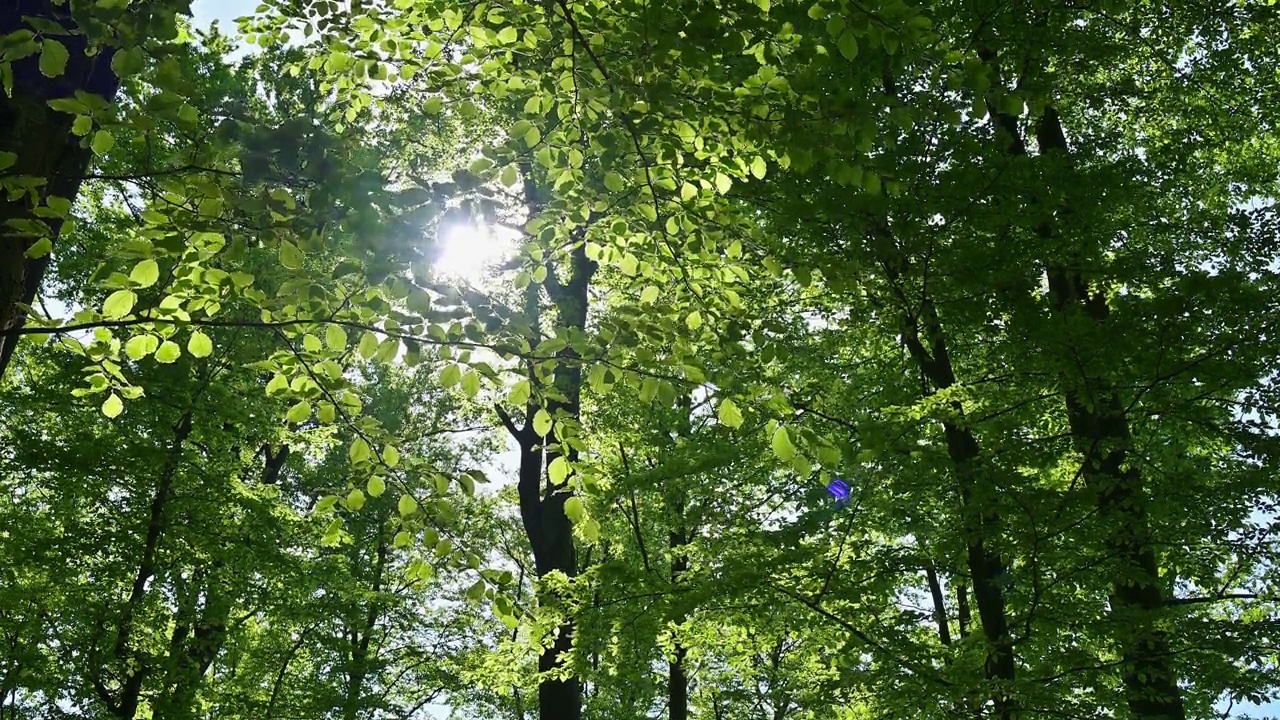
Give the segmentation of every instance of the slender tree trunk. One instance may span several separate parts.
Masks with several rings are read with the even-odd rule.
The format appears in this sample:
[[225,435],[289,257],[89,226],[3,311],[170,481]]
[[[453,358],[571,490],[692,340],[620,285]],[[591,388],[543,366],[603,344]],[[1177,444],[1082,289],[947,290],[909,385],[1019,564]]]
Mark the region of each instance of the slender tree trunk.
[[205,581],[194,583],[189,604],[194,605],[202,586],[205,603],[199,608],[191,607],[179,617],[171,636],[169,660],[170,665],[169,692],[156,702],[155,717],[190,718],[195,712],[195,702],[205,675],[222,648],[232,607],[231,593],[217,574],[225,566],[220,562],[215,562],[211,573],[198,572],[196,577]]
[[[588,287],[597,265],[586,257],[585,243],[580,237],[571,254],[571,266],[568,282],[559,284],[549,268],[547,288],[562,326],[580,331],[585,329],[588,306]],[[572,489],[567,486],[556,488],[548,486],[549,495],[542,502],[544,528],[551,530],[547,535],[548,544],[544,547],[546,558],[550,563],[538,572],[543,575],[554,570],[560,570],[570,577],[576,577],[578,568],[571,525],[564,511],[565,502],[573,495]],[[554,373],[554,387],[560,397],[548,403],[548,411],[555,417],[562,417],[576,423],[580,417],[582,370],[578,354],[571,344],[558,353],[561,360]],[[540,686],[540,720],[578,720],[581,712],[581,682],[575,675],[561,680],[545,682]],[[561,624],[554,646],[542,656],[539,669],[545,672],[560,667],[572,649],[574,629],[572,619]],[[547,448],[546,461],[549,465],[561,454],[553,446]],[[564,458],[571,463],[577,461],[578,451],[569,447]]]
[[174,426],[174,436],[159,480],[151,500],[142,553],[117,631],[112,653],[115,663],[127,670],[118,692],[112,692],[97,674],[93,680],[96,694],[114,716],[123,720],[133,720],[138,711],[143,683],[152,669],[131,647],[134,621],[144,602],[148,582],[156,574],[159,545],[166,525],[165,514],[185,442],[192,430],[192,412],[188,408]]
[[[1164,604],[1159,568],[1153,547],[1147,512],[1148,499],[1141,472],[1130,460],[1131,433],[1123,401],[1104,376],[1089,375],[1072,381],[1064,376],[1064,401],[1075,448],[1083,455],[1082,477],[1097,499],[1097,505],[1107,533],[1104,541],[1108,554],[1120,560],[1112,581],[1110,604],[1117,626],[1125,627],[1118,638],[1124,660],[1122,674],[1128,706],[1133,717],[1148,720],[1185,720],[1186,714],[1166,634],[1158,628],[1157,613]],[[1082,272],[1049,262],[1047,269],[1050,301],[1064,325],[1077,318],[1085,318],[1100,330],[1107,323],[1110,309],[1103,292],[1093,292]],[[1057,111],[1051,106],[1044,111],[1035,135],[1041,152],[1065,163],[1069,151]],[[1085,354],[1088,348],[1077,348],[1070,336],[1065,351],[1072,358]],[[1038,232],[1046,241],[1054,236],[1055,229],[1046,223]]]
[[[996,684],[991,693],[996,716],[1003,720],[1011,720],[1015,709],[1007,696],[1016,675],[1016,664],[1001,581],[1007,576],[1008,564],[1002,554],[987,547],[988,539],[998,536],[1001,517],[992,504],[995,495],[991,490],[990,470],[982,460],[979,445],[972,431],[953,422],[942,422],[948,453],[957,473],[967,550],[966,558],[983,633],[991,647],[984,668],[987,679]],[[956,381],[945,336],[931,301],[925,298],[919,317],[912,315],[904,301],[903,308],[907,313],[904,342],[923,373],[937,391],[953,387]],[[975,490],[985,497],[974,500]]]
[[939,638],[943,645],[950,646],[952,642],[944,595],[936,568],[931,564],[925,568],[927,582],[929,587],[933,605],[935,621],[938,629]]
[[[561,455],[553,437],[541,438],[534,429],[534,419],[540,408],[534,399],[526,406],[523,424],[519,426],[502,411],[502,422],[521,448],[517,487],[522,522],[533,551],[537,577],[541,578],[557,571],[572,579],[579,573],[571,523],[563,508],[573,492],[569,485],[553,486],[545,469]],[[543,651],[539,659],[539,720],[578,720],[581,716],[582,688],[580,679],[570,671],[566,677],[551,677],[562,670],[572,650],[575,625],[570,617],[559,626],[551,646]],[[555,308],[558,325],[571,331],[583,331],[586,326],[589,286],[597,265],[587,257],[583,233],[576,233],[567,280],[560,282],[555,268],[548,263],[546,279],[542,285]],[[582,371],[578,352],[570,344],[558,351],[550,395],[544,408],[558,422],[576,424],[580,416]],[[547,208],[547,200],[533,176],[533,168],[526,164],[524,170],[526,198],[535,217]],[[526,299],[526,312],[536,335],[529,341],[536,346],[541,319],[538,284],[531,284]],[[572,464],[577,458],[577,450],[569,448],[563,458]],[[536,384],[537,379],[531,368],[529,382]]]
[[[73,116],[50,108],[47,101],[74,96],[77,89],[113,100],[119,84],[110,67],[113,50],[105,48],[92,57],[85,55],[88,44],[84,35],[49,36],[66,47],[69,57],[66,72],[55,78],[47,78],[38,69],[38,53],[12,63],[14,85],[12,98],[0,91],[0,185],[30,187],[30,191],[11,200],[8,192],[0,193],[0,378],[7,368],[19,336],[14,334],[24,326],[28,312],[21,306],[32,303],[41,281],[50,256],[28,257],[28,251],[43,238],[56,240],[62,225],[61,218],[37,216],[34,209],[52,197],[75,200],[92,154],[71,131]],[[0,36],[28,28],[23,15],[54,21],[74,31],[76,26],[65,6],[55,7],[50,0],[0,0]]]
[[262,720],[274,720],[276,716],[276,709],[290,666],[293,662],[312,631],[319,625],[318,621],[301,630],[297,638],[291,645],[275,675],[269,700]]
[[[669,530],[670,579],[673,589],[677,589],[689,567],[688,550],[693,530],[688,520],[686,494],[679,482],[668,481],[664,482],[663,492]],[[686,664],[688,649],[677,636],[668,669],[668,720],[686,720],[689,716],[689,679]],[[678,403],[677,431],[680,437],[689,437],[692,427],[692,398],[688,395],[682,395]],[[677,627],[685,622],[688,613],[678,605],[672,619]],[[632,494],[635,531],[638,539],[642,539],[639,519]],[[679,592],[673,595],[674,603],[681,603]]]
[[[677,639],[669,666],[668,681],[668,720],[687,720],[689,716],[688,698],[689,682],[686,666],[687,648]],[[673,587],[677,587],[688,568],[687,547],[690,541],[684,516],[684,504],[681,498],[677,497],[671,503],[674,527],[669,534],[669,545],[671,556],[671,582]],[[679,612],[676,618],[677,626],[685,621],[685,613]]]
[[958,632],[960,637],[964,638],[968,636],[971,622],[971,615],[968,598],[968,591],[967,586],[962,583],[957,583],[956,588],[957,614]]
[[347,686],[342,711],[343,720],[357,720],[363,710],[364,690],[368,678],[369,666],[369,649],[382,608],[381,596],[389,550],[383,530],[387,518],[378,516],[375,529],[377,540],[371,583],[372,594],[360,623],[349,629],[349,649]]

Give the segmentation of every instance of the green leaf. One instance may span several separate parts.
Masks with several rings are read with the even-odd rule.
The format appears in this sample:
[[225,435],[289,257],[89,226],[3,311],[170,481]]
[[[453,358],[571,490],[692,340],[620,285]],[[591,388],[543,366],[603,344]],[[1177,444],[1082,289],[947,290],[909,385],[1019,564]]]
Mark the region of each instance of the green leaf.
[[541,408],[535,414],[533,420],[533,428],[536,434],[540,437],[546,437],[552,428],[552,419],[545,409]]
[[642,304],[650,304],[657,300],[660,293],[658,286],[650,285],[644,288],[641,293],[639,299]]
[[399,464],[400,454],[396,447],[391,445],[386,445],[383,450],[382,457],[386,465],[390,467],[394,467]]
[[439,114],[444,109],[444,99],[440,97],[430,97],[423,104],[423,109],[425,113],[432,115]]
[[326,328],[325,335],[325,345],[331,350],[339,352],[345,350],[348,342],[348,337],[345,329],[341,326],[335,324],[331,324]]
[[377,358],[384,363],[389,363],[393,361],[397,355],[400,349],[400,339],[393,337],[386,337],[378,346]]
[[564,484],[568,477],[570,468],[566,459],[562,456],[557,456],[548,465],[547,471],[550,482],[555,486],[559,486]]
[[411,515],[417,511],[418,507],[417,501],[409,495],[405,494],[399,498],[397,507],[399,513],[403,518]]
[[845,29],[838,38],[837,43],[837,47],[842,56],[847,60],[852,61],[858,56],[858,44],[856,38],[849,29]]
[[699,311],[696,310],[689,313],[686,317],[686,325],[691,330],[696,330],[702,326],[703,320]]
[[41,53],[39,61],[39,71],[48,78],[55,78],[60,76],[65,72],[69,59],[69,53],[66,47],[61,42],[46,37],[41,44]]
[[132,337],[125,344],[124,349],[126,354],[131,360],[138,361],[156,351],[160,343],[156,336],[149,334],[145,334]]
[[123,412],[123,404],[122,400],[114,391],[103,403],[101,407],[101,412],[108,418],[116,418]]
[[141,47],[133,47],[117,50],[111,61],[111,67],[115,75],[120,78],[127,78],[139,73],[144,69],[145,57]]
[[198,331],[193,331],[188,341],[187,347],[188,353],[194,357],[199,358],[207,357],[213,353],[213,345],[211,339],[203,333]]
[[732,188],[732,179],[723,173],[718,172],[715,177],[715,187],[720,194],[725,194]]
[[442,388],[450,388],[459,384],[462,378],[462,372],[460,366],[456,364],[450,364],[443,369],[439,376],[439,382]]
[[303,255],[297,246],[287,240],[281,241],[279,252],[279,258],[282,266],[291,270],[297,270],[302,267],[304,260]]
[[501,183],[507,187],[513,187],[519,180],[519,175],[517,167],[513,164],[508,164],[502,171],[499,178]]
[[373,358],[377,352],[379,344],[376,334],[371,331],[366,331],[363,335],[358,345],[358,352],[362,359],[369,360]]
[[757,155],[752,161],[750,167],[750,171],[755,178],[762,179],[765,177],[767,170],[767,164],[763,157]]
[[302,400],[291,406],[286,415],[286,420],[291,423],[296,424],[300,424],[310,419],[312,412],[311,404],[308,401]]
[[45,200],[45,208],[40,208],[35,211],[45,217],[47,212],[55,217],[65,218],[69,215],[72,208],[72,203],[68,199],[56,196],[48,196]]
[[516,406],[522,406],[526,404],[531,397],[531,383],[527,380],[519,380],[512,388],[508,394],[508,402]]
[[68,216],[72,208],[71,200],[53,195],[46,197],[45,202],[47,209],[57,217],[64,218]]
[[289,390],[289,383],[286,377],[282,374],[276,373],[268,383],[266,389],[268,396],[284,393]]
[[157,262],[152,259],[145,259],[136,264],[130,274],[130,280],[134,282],[138,287],[145,288],[155,284],[159,278],[159,267]]
[[371,456],[371,449],[367,442],[362,438],[357,437],[352,443],[349,449],[349,458],[352,463],[360,463],[368,460]]
[[124,317],[130,313],[136,302],[137,296],[132,290],[117,290],[108,296],[103,305],[103,315],[108,318],[115,319]]
[[464,392],[467,396],[473,398],[478,394],[481,384],[479,374],[473,370],[466,373],[461,379],[461,385]]
[[718,411],[718,419],[721,424],[731,428],[737,428],[741,426],[743,422],[743,417],[739,409],[732,399],[726,398],[720,404]]
[[366,499],[363,491],[358,488],[353,488],[348,495],[345,501],[347,508],[353,511],[359,511],[365,505]]
[[785,462],[789,462],[796,456],[796,450],[790,438],[787,428],[783,426],[779,426],[775,431],[771,440],[771,446],[775,455]]
[[660,384],[656,378],[646,376],[642,381],[640,396],[641,403],[651,403],[656,397],[658,393]]
[[169,364],[177,361],[181,355],[181,349],[174,341],[165,340],[155,352],[155,358],[159,363]]
[[26,258],[35,259],[43,257],[51,253],[53,246],[52,238],[46,237],[41,237],[26,250],[24,254]]
[[582,521],[586,516],[586,510],[585,505],[581,499],[576,496],[572,496],[565,501],[564,510],[566,516],[575,523]]
[[604,180],[605,187],[612,192],[621,192],[625,186],[625,182],[621,175],[614,171],[610,171],[606,173]]
[[114,147],[115,141],[113,136],[106,130],[99,130],[93,134],[91,142],[91,149],[98,155],[103,155],[108,152]]

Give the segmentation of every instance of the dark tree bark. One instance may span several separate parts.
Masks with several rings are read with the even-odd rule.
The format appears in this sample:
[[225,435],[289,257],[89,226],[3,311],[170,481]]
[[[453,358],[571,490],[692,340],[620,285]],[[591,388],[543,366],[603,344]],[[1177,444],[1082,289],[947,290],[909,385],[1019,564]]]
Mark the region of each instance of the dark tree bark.
[[[669,666],[668,687],[668,720],[687,720],[689,716],[689,680],[685,662],[687,655],[687,648],[677,640]],[[684,515],[684,504],[682,498],[676,497],[671,502],[673,528],[669,534],[669,545],[671,556],[671,582],[673,587],[677,586],[688,569],[687,547],[690,541]],[[685,618],[684,613],[680,611],[676,618],[677,624],[683,623]]]
[[159,546],[167,523],[166,512],[184,445],[192,430],[192,412],[188,408],[173,427],[174,434],[164,466],[151,500],[141,556],[122,615],[117,626],[116,638],[112,651],[113,660],[122,668],[129,668],[116,691],[112,691],[97,673],[93,678],[94,688],[99,700],[106,706],[112,715],[122,720],[133,720],[139,707],[143,683],[153,668],[132,647],[134,621],[143,604],[149,580],[156,574]]
[[227,625],[233,604],[229,589],[219,575],[226,567],[221,561],[214,561],[211,572],[199,571],[191,593],[193,606],[197,595],[203,594],[205,601],[199,608],[191,608],[177,619],[170,641],[168,692],[156,701],[156,717],[189,718],[195,713],[195,703],[205,675],[222,648],[227,634]]
[[[995,718],[1010,720],[1016,715],[1016,707],[1008,695],[1016,677],[1016,661],[1002,582],[1008,575],[1008,562],[1002,554],[988,546],[988,540],[1000,536],[1001,514],[992,504],[994,483],[989,464],[983,461],[979,442],[970,427],[946,420],[942,424],[948,453],[957,475],[964,535],[966,539],[966,560],[983,634],[990,647],[984,669],[986,679],[992,687],[990,692]],[[931,296],[923,291],[918,301],[908,297],[902,282],[904,272],[909,266],[907,256],[899,251],[897,238],[888,224],[882,221],[872,225],[872,235],[877,257],[893,290],[904,326],[903,341],[926,381],[936,391],[945,390],[957,384],[948,343]],[[885,95],[897,96],[897,83],[890,73],[883,77]],[[966,603],[961,608],[960,630],[964,634],[969,608]],[[963,415],[963,408],[957,401],[951,404],[959,417]],[[975,491],[984,498],[974,501]]]
[[[555,441],[539,437],[534,429],[534,417],[540,408],[533,400],[526,407],[523,422],[519,427],[505,412],[500,412],[504,424],[520,446],[520,459],[517,488],[522,522],[533,551],[535,570],[539,579],[557,571],[572,579],[579,573],[571,523],[565,512],[565,502],[574,495],[570,486],[553,486],[545,469],[561,454],[558,449],[546,446]],[[551,646],[540,655],[538,666],[540,675],[538,704],[540,720],[580,720],[583,689],[579,678],[571,672],[564,679],[548,676],[562,669],[573,647],[575,624],[570,617],[561,624]],[[589,284],[598,265],[587,257],[583,233],[577,232],[570,253],[568,278],[561,283],[555,269],[548,264],[546,281],[541,286],[546,290],[561,327],[582,332],[586,326]],[[558,420],[577,421],[580,415],[582,374],[579,354],[570,344],[559,351],[545,410]],[[526,197],[535,216],[546,209],[547,201],[526,163],[524,169]],[[530,284],[526,302],[526,313],[536,334],[542,322],[538,284]],[[577,450],[569,449],[564,458],[571,463],[577,459]],[[530,383],[538,382],[530,371]]]
[[[1131,434],[1124,402],[1105,377],[1091,374],[1073,381],[1064,377],[1064,401],[1074,445],[1084,458],[1081,474],[1088,488],[1096,494],[1098,511],[1106,527],[1105,547],[1109,555],[1120,560],[1113,577],[1109,604],[1118,624],[1127,628],[1118,639],[1124,661],[1122,675],[1128,707],[1134,718],[1149,720],[1185,720],[1186,713],[1166,634],[1157,627],[1156,614],[1165,604],[1147,513],[1148,499],[1141,472],[1130,460]],[[1104,292],[1094,292],[1081,271],[1050,262],[1047,267],[1050,304],[1063,321],[1084,317],[1099,329],[1106,325],[1110,312]],[[1069,162],[1069,150],[1056,108],[1050,106],[1043,112],[1035,136],[1042,153],[1058,162]],[[1087,354],[1088,348],[1078,347],[1073,338],[1067,337],[1067,350],[1073,358]],[[1047,223],[1038,228],[1040,236],[1048,240],[1058,232]]]
[[940,641],[945,645],[950,646],[952,642],[944,595],[936,568],[932,564],[925,568],[927,582],[930,590],[934,611],[935,620],[938,630]]
[[[948,454],[956,470],[967,549],[966,559],[982,631],[990,647],[984,670],[987,680],[996,685],[991,692],[995,716],[1003,720],[1011,720],[1016,710],[1007,694],[1016,676],[1016,663],[1001,579],[1007,577],[1008,563],[1001,553],[988,547],[988,539],[998,536],[1001,518],[990,499],[974,500],[975,490],[989,498],[994,497],[991,470],[982,459],[978,440],[969,428],[948,421],[942,423]],[[946,338],[931,299],[926,297],[919,305],[920,311],[916,314],[899,286],[898,292],[906,328],[902,339],[922,373],[935,390],[946,390],[956,383]],[[892,283],[897,286],[900,274],[891,263],[884,262]],[[888,228],[881,228],[881,235],[888,239]],[[961,414],[962,409],[957,402],[954,409]]]
[[84,54],[89,44],[66,6],[55,7],[50,0],[0,0],[0,36],[30,28],[23,16],[58,22],[72,34],[47,36],[65,45],[70,58],[65,72],[56,78],[45,77],[38,68],[39,54],[31,55],[13,63],[14,88],[12,98],[0,91],[0,156],[11,159],[13,164],[0,170],[0,182],[20,180],[37,182],[32,192],[12,201],[7,193],[0,193],[0,378],[8,367],[27,314],[23,307],[32,304],[49,261],[49,254],[29,259],[26,252],[43,237],[55,241],[63,225],[60,219],[35,215],[34,209],[52,196],[74,201],[91,158],[91,151],[81,147],[81,140],[71,132],[72,115],[50,109],[47,101],[74,96],[78,90],[113,100],[119,84],[110,67],[113,49],[103,48],[91,58]]

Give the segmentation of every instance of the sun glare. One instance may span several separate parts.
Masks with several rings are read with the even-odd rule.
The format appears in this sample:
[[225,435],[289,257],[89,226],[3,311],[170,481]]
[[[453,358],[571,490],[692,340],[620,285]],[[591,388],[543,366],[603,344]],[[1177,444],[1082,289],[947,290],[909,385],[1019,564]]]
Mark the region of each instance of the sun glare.
[[439,276],[480,285],[489,268],[505,259],[511,252],[513,245],[512,239],[484,224],[462,223],[453,223],[442,229],[440,237],[440,253],[433,265]]

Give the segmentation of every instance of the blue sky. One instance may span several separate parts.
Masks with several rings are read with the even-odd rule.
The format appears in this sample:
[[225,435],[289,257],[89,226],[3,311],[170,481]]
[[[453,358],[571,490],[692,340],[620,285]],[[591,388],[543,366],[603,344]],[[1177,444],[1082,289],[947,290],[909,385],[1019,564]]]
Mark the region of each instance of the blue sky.
[[258,4],[257,0],[195,0],[192,7],[195,24],[199,27],[208,27],[214,20],[218,21],[223,30],[230,31],[234,29],[234,18],[251,14]]

